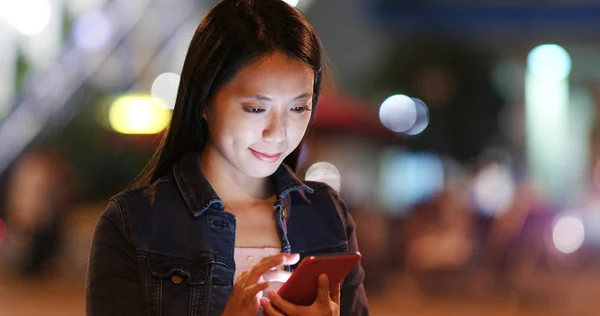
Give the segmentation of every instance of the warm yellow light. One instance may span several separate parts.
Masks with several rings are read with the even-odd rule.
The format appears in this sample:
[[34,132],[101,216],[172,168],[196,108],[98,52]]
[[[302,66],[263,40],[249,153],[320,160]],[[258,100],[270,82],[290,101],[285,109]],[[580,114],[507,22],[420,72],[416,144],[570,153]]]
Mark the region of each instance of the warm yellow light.
[[161,104],[161,101],[149,96],[139,95],[130,95],[118,98],[111,106],[109,112],[109,122],[112,128],[116,131],[123,134],[157,134],[164,130],[169,124],[171,117],[171,112],[165,106]]

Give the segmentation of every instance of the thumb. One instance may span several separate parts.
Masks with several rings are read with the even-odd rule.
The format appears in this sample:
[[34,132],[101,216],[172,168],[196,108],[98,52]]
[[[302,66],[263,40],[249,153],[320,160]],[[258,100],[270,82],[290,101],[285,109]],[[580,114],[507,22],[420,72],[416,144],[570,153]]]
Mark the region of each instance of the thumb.
[[321,304],[328,305],[329,305],[330,298],[330,294],[329,283],[328,278],[326,274],[321,274],[318,279],[318,288],[316,301]]

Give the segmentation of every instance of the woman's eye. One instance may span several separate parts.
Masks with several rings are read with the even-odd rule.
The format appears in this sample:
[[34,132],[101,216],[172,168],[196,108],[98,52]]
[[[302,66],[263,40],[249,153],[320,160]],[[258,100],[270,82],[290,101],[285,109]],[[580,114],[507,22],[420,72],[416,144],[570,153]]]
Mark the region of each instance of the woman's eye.
[[301,113],[312,110],[307,106],[296,106],[291,109],[294,112]]
[[264,109],[260,108],[244,108],[244,111],[248,113],[255,114],[259,114],[265,111]]

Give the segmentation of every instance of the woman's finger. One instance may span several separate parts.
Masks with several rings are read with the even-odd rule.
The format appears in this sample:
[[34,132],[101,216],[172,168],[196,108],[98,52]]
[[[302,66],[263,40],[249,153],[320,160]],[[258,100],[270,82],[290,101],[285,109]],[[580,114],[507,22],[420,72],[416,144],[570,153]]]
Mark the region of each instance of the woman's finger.
[[244,284],[246,277],[247,279],[248,273],[247,271],[243,271],[237,278],[235,281],[236,284]]
[[285,283],[289,278],[291,276],[291,272],[288,272],[281,269],[274,269],[270,270],[269,270],[262,275],[263,278],[268,281],[273,281]]
[[269,316],[286,316],[275,309],[275,308],[270,302],[267,298],[264,297],[260,299],[260,303],[263,309],[263,314]]
[[258,282],[261,276],[267,271],[284,263],[286,254],[276,254],[278,255],[268,256],[262,259],[248,271],[248,283],[254,283]]
[[268,288],[269,286],[269,282],[263,282],[261,283],[257,283],[249,286],[244,289],[244,299],[248,300],[249,299],[254,299],[259,292],[264,290]]
[[320,304],[324,306],[329,306],[330,298],[329,280],[326,274],[321,274],[318,279],[318,283],[317,296],[316,301]]
[[272,305],[278,309],[286,315],[296,315],[297,313],[297,306],[292,303],[289,302],[284,299],[276,292],[271,290],[267,294],[269,298],[271,306]]
[[299,260],[299,254],[289,254],[281,253],[276,255],[263,258],[263,259],[249,270],[249,273],[247,283],[257,283],[262,275],[273,268],[282,265],[291,265],[297,263]]

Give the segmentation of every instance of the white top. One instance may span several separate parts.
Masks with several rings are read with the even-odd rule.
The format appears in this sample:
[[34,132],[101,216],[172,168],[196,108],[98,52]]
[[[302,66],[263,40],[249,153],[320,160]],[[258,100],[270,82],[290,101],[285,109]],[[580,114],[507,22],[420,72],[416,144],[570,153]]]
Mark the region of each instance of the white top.
[[[265,247],[261,248],[257,247],[241,248],[243,247],[235,247],[234,252],[234,258],[236,266],[234,277],[234,283],[242,272],[249,270],[264,257],[277,254],[281,252],[280,248]],[[269,279],[266,277],[261,277],[260,282],[270,281],[271,283],[269,287],[263,293],[259,293],[259,297],[266,293],[266,291],[272,290],[277,291],[286,280]],[[277,268],[283,272],[283,266]]]

